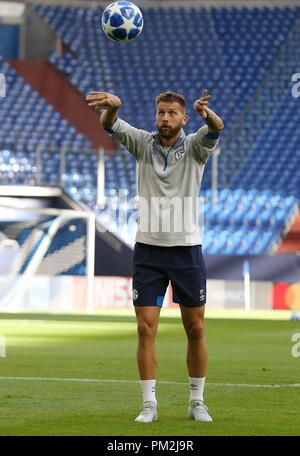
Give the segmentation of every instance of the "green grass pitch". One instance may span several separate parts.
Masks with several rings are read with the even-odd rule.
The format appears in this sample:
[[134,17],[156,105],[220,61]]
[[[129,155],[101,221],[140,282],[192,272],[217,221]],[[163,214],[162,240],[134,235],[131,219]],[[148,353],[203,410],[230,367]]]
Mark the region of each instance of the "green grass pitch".
[[[209,367],[205,392],[205,400],[214,419],[213,423],[193,422],[187,418],[188,390],[185,362],[185,336],[179,318],[161,318],[159,327],[157,343],[159,363],[157,395],[159,404],[159,421],[149,424],[135,423],[134,419],[140,410],[141,397],[135,358],[136,342],[136,329],[134,317],[78,317],[12,316],[2,315],[0,322],[0,333],[6,337],[6,357],[0,358],[0,435],[38,435],[167,436],[238,435],[299,435],[300,387],[294,384],[300,384],[300,358],[294,358],[291,353],[293,333],[300,332],[300,322],[211,319],[206,320],[206,331],[209,350]],[[295,385],[282,387],[270,385]]]

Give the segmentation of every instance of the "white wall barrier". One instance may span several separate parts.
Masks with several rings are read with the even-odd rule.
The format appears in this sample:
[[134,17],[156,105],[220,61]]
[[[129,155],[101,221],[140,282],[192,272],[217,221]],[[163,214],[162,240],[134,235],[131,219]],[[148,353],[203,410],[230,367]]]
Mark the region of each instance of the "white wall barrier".
[[[55,277],[41,276],[35,276],[31,279],[30,284],[23,294],[5,305],[1,305],[1,290],[7,282],[7,276],[0,276],[0,312],[40,311],[45,312],[86,312],[86,293],[87,279],[83,276],[59,276]],[[125,277],[95,277],[95,284],[94,305],[92,311],[96,311],[105,308],[132,308],[132,279]],[[207,307],[212,308],[230,308],[241,309],[245,308],[244,281],[239,281],[208,280],[207,289]],[[250,291],[250,309],[272,309],[272,291],[274,286],[273,282],[251,282]],[[172,301],[172,293],[169,287],[164,300],[163,307],[177,307]]]

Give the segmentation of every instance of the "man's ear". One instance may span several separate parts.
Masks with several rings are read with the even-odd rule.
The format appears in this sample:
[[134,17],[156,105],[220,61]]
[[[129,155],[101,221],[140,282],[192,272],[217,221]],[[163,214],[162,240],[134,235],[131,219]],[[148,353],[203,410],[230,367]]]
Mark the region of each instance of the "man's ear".
[[182,119],[182,125],[186,125],[188,121],[188,115],[186,114],[185,113]]

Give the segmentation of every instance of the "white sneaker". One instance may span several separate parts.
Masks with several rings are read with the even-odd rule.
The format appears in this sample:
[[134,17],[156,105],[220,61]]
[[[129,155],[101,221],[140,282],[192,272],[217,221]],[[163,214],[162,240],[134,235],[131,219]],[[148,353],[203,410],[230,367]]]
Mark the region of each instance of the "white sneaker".
[[146,423],[155,421],[158,419],[157,410],[157,405],[155,402],[149,401],[145,401],[143,404],[142,410],[141,412],[135,420],[137,422],[142,422]]
[[213,420],[208,413],[208,409],[204,402],[200,400],[194,400],[190,402],[189,407],[188,416],[192,419],[197,421],[208,422],[212,422]]

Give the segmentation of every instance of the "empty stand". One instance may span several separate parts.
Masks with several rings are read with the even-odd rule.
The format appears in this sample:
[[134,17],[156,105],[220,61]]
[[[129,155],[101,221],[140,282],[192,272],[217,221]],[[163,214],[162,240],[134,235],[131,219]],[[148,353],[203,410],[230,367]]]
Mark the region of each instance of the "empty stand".
[[[186,129],[187,133],[195,130],[204,123],[191,108],[193,102],[206,87],[212,94],[212,107],[224,118],[225,130],[221,143],[222,153],[219,160],[220,187],[218,205],[212,208],[210,185],[211,178],[210,163],[207,164],[202,187],[205,200],[205,252],[214,253],[258,254],[276,249],[283,233],[297,213],[300,190],[300,179],[296,171],[300,166],[299,132],[300,102],[291,96],[290,76],[299,70],[300,52],[299,41],[300,7],[244,8],[150,8],[144,10],[145,27],[141,37],[130,43],[115,43],[107,39],[101,28],[102,9],[76,8],[44,5],[35,7],[38,12],[67,46],[69,50],[60,55],[52,52],[48,59],[60,72],[64,74],[82,95],[96,89],[115,92],[124,101],[119,115],[136,126],[149,130],[154,130],[155,96],[166,89],[182,92],[187,98],[190,119]],[[4,146],[0,155],[0,170],[7,166],[4,180],[35,179],[35,145],[51,142],[52,148],[42,150],[42,180],[54,184],[59,178],[68,192],[76,199],[94,206],[96,197],[97,157],[90,154],[77,154],[72,148],[77,147],[86,148],[90,145],[64,120],[48,106],[36,111],[31,104],[26,113],[34,112],[33,118],[41,119],[41,111],[49,112],[47,119],[56,117],[58,123],[36,125],[27,137],[22,130],[22,140],[28,150],[25,154],[14,146]],[[128,202],[119,203],[116,198],[120,189],[125,190],[128,198],[135,196],[135,161],[125,149],[120,147],[117,155],[105,157],[105,183],[107,200],[105,206],[97,209],[99,218],[112,230],[132,244],[134,236],[134,223],[128,229],[127,225],[118,221],[119,212],[128,207]],[[3,117],[6,134],[13,144],[17,137],[12,131],[15,117],[9,122]],[[66,166],[62,177],[59,172],[61,146],[66,148]],[[27,91],[41,103],[30,87],[23,89],[24,82],[18,81],[21,93]],[[134,216],[136,210],[133,198],[127,217]]]

